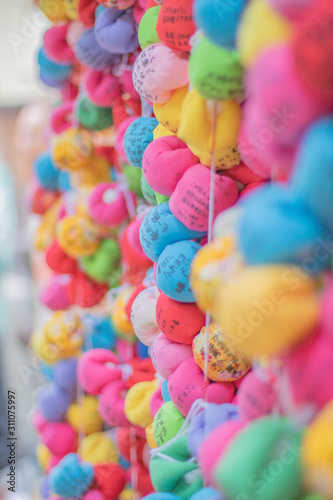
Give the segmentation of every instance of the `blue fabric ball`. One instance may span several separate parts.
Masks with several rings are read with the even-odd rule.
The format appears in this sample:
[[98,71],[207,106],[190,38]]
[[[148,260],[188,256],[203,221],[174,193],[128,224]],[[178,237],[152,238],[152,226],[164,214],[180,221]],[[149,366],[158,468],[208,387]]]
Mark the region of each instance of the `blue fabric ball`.
[[171,401],[171,399],[168,388],[168,382],[169,381],[165,380],[162,382],[161,389],[162,397],[165,403],[169,401]]
[[181,241],[200,238],[207,233],[190,230],[171,213],[168,201],[153,208],[149,212],[144,218],[140,227],[140,241],[143,249],[146,254],[152,261],[156,262],[167,245]]
[[190,500],[223,500],[225,497],[219,491],[214,489],[210,487],[206,487],[198,491],[193,495],[190,498]]
[[82,320],[86,330],[86,340],[84,348],[85,351],[98,348],[111,349],[115,346],[116,340],[116,334],[113,326],[111,323],[110,319],[105,317],[91,314],[87,314],[83,316]]
[[142,168],[142,158],[145,150],[153,140],[153,131],[159,123],[156,118],[140,117],[133,121],[128,127],[125,133],[123,142],[125,153],[131,165],[138,168]]
[[54,191],[58,190],[59,169],[55,166],[49,153],[50,152],[43,152],[37,156],[34,162],[34,172],[38,181],[42,187],[48,190]]
[[59,170],[58,175],[58,187],[59,191],[64,192],[69,191],[71,188],[70,173],[66,171],[62,170]]
[[324,240],[327,234],[324,226],[320,224],[301,198],[296,198],[293,192],[280,185],[271,185],[262,188],[246,198],[243,205],[244,210],[239,225],[239,245],[247,264],[252,265],[287,264],[294,264],[300,266],[307,273],[317,273],[329,266],[331,254],[327,253],[326,258],[323,254],[317,255],[318,251],[319,241]]
[[333,128],[333,115],[316,122],[312,127],[310,127],[302,139],[291,180],[290,187],[295,196],[302,199],[307,208],[314,214],[320,223],[325,224],[331,235],[333,232],[333,219],[331,211],[333,196],[333,150],[332,146]]
[[189,279],[192,262],[196,254],[202,248],[198,243],[190,241],[181,241],[169,245],[164,249],[157,261],[156,282],[158,288],[165,294],[172,299],[181,302],[188,303],[195,302]]
[[236,35],[238,26],[247,2],[247,0],[239,0],[231,2],[223,0],[195,0],[193,6],[194,18],[197,25],[203,32],[206,37],[210,39],[212,43],[228,49],[234,49],[236,45]]
[[165,492],[155,492],[157,493],[152,493],[142,497],[142,500],[181,500],[181,498],[171,493]]
[[64,457],[51,471],[49,475],[50,486],[52,491],[63,498],[79,498],[86,492],[87,492],[94,479],[94,469],[92,465],[86,462],[80,462],[77,454],[71,453]]
[[139,340],[137,344],[137,352],[138,356],[142,359],[145,359],[149,357],[149,347],[145,345]]
[[66,80],[70,74],[72,70],[72,66],[67,64],[63,64],[57,63],[53,61],[47,57],[43,48],[41,48],[38,53],[37,60],[41,72],[45,77],[51,79],[49,80],[60,82],[58,81]]

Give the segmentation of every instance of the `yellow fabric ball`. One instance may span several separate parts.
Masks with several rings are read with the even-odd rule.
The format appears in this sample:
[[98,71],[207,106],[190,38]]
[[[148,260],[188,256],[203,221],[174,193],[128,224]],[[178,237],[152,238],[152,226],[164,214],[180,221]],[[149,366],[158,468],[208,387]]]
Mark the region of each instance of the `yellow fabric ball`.
[[[232,382],[244,376],[249,369],[251,365],[247,359],[243,355],[223,333],[222,329],[213,323],[209,325],[209,339],[208,350],[209,354],[208,361],[208,378],[217,382]],[[204,326],[199,333],[193,340],[192,346],[194,358],[199,367],[204,371],[205,365],[206,341],[206,327]]]
[[[227,258],[235,255],[236,249],[235,243],[233,238],[226,236],[215,240],[201,248],[196,255],[192,263],[191,274],[191,286],[195,296],[198,305],[204,312],[208,311],[212,311],[217,287],[223,283],[223,275],[219,272],[220,268],[224,267],[228,273],[233,269],[242,265],[240,264],[241,258],[237,252],[237,259]],[[231,266],[232,262],[235,265]]]
[[38,463],[44,472],[45,472],[52,457],[51,453],[45,445],[41,443],[38,443],[36,447],[36,456]]
[[158,388],[158,383],[157,379],[152,381],[140,382],[132,386],[127,393],[125,399],[125,414],[128,420],[133,424],[145,428],[153,422],[153,418],[150,412],[149,405],[151,397]]
[[176,133],[172,132],[163,125],[164,124],[159,123],[159,124],[153,131],[153,139],[155,140],[161,137],[172,136],[176,136]]
[[100,156],[92,156],[89,166],[89,169],[83,169],[76,171],[72,171],[70,174],[71,184],[74,188],[89,187],[93,187],[98,184],[104,182],[111,182],[109,162],[104,158]]
[[333,435],[332,431],[333,425],[333,401],[330,401],[324,408],[310,425],[305,433],[302,448],[302,459],[304,471],[304,476],[305,486],[309,489],[321,495],[326,499],[333,500],[333,463],[332,459],[333,453]]
[[118,497],[119,500],[133,500],[134,498],[134,494],[133,489],[132,489],[128,487],[122,491]]
[[81,443],[80,450],[80,455],[82,459],[94,465],[102,462],[106,462],[117,463],[118,459],[118,455],[117,450],[114,444],[106,432],[95,432],[84,438]]
[[291,38],[292,31],[291,24],[288,20],[273,9],[269,4],[267,0],[252,0],[248,5],[244,12],[238,31],[237,43],[242,64],[247,67],[252,65],[259,54],[269,46],[285,42]]
[[66,416],[68,422],[77,432],[84,431],[86,435],[89,435],[101,431],[103,427],[103,421],[98,411],[98,399],[92,396],[85,395],[80,403],[81,404],[75,403],[70,405],[67,411]]
[[[187,94],[184,100],[181,112],[181,118],[177,136],[185,142],[193,153],[199,157],[201,163],[207,166],[211,165],[211,153],[213,140],[212,131],[213,104],[207,101],[195,90],[191,89]],[[214,155],[215,165],[217,170],[225,170],[240,163],[240,157],[237,147],[237,139],[240,127],[242,114],[240,105],[234,100],[216,102],[216,126]]]
[[145,429],[145,431],[147,443],[150,449],[157,448],[157,445],[154,438],[153,429],[153,421],[152,423],[148,425]]
[[78,18],[78,10],[79,0],[64,0],[64,7],[67,15],[70,20],[77,20]]
[[155,116],[160,123],[166,128],[172,132],[177,133],[180,121],[181,115],[181,110],[183,102],[188,92],[188,87],[186,86],[175,90],[170,98],[165,104],[155,103],[153,107]]
[[128,287],[121,291],[121,292],[116,299],[114,305],[112,313],[112,321],[114,325],[120,333],[131,336],[135,336],[134,330],[131,322],[128,317],[126,313],[125,308],[130,297],[135,289],[135,287]]
[[92,255],[97,249],[100,243],[98,226],[90,220],[90,217],[82,215],[74,215],[65,217],[58,222],[57,229],[57,236],[58,242],[62,249],[70,256],[74,258],[78,258]]
[[48,19],[53,22],[65,21],[69,19],[68,18],[64,4],[64,0],[39,0],[39,6],[40,8]]
[[52,205],[43,216],[35,234],[34,245],[37,250],[44,251],[49,247],[54,240],[56,235],[57,219],[61,203],[60,199],[52,204]]
[[73,171],[88,168],[90,168],[90,163],[94,154],[94,146],[89,134],[87,131],[74,129],[70,128],[58,136],[57,137],[53,149],[52,158],[58,168]]
[[224,333],[245,356],[251,359],[260,356],[272,356],[279,355],[291,348],[311,334],[317,326],[320,313],[320,306],[316,291],[316,283],[314,279],[303,272],[298,268],[286,265],[264,266],[247,267],[241,270],[232,281],[224,285],[217,291],[213,314],[216,321],[221,327]]
[[30,342],[31,347],[38,358],[42,360],[51,365],[59,361],[62,357],[60,352],[58,348],[53,344],[48,341],[45,337],[44,332],[39,330],[32,333],[31,337]]

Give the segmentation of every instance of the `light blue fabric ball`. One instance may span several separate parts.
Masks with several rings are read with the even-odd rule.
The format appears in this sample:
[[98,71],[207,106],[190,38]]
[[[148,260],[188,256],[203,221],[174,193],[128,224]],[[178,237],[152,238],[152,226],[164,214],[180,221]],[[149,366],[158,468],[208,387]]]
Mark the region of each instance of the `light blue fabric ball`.
[[302,139],[296,161],[291,180],[290,187],[296,198],[301,198],[304,204],[315,216],[319,222],[325,225],[331,234],[333,233],[332,201],[333,199],[333,150],[332,146],[333,128],[333,115],[316,122],[312,127],[310,127]]
[[37,156],[34,162],[34,172],[38,181],[43,188],[49,190],[54,191],[58,190],[59,173],[59,169],[55,165],[52,160],[51,156],[49,152],[43,152]]
[[223,0],[195,0],[193,5],[194,19],[196,24],[213,43],[225,48],[234,49],[236,44],[236,35],[238,26],[247,2],[247,0],[236,0],[231,1]]
[[50,488],[53,492],[62,497],[74,499],[79,498],[86,492],[87,492],[93,481],[94,477],[94,469],[92,465],[86,462],[80,462],[77,454],[71,453],[64,457],[51,471],[49,475]]
[[144,218],[140,227],[140,240],[143,250],[150,259],[156,262],[167,245],[185,240],[197,239],[202,237],[207,233],[190,230],[171,213],[168,201],[153,208]]
[[330,256],[327,252],[326,258],[320,251],[320,241],[326,239],[327,231],[305,204],[303,198],[297,198],[291,190],[279,185],[272,185],[256,190],[254,194],[247,197],[243,204],[243,211],[239,226],[239,245],[247,264],[251,265],[294,264],[300,266],[305,272],[315,274],[320,272],[330,264]]
[[156,118],[140,117],[133,121],[128,127],[125,133],[123,141],[125,153],[131,165],[138,168],[142,168],[142,158],[145,150],[153,140],[153,131],[157,126],[159,122]]
[[189,279],[192,262],[197,252],[201,249],[201,245],[192,241],[182,241],[166,246],[157,261],[156,281],[157,287],[171,299],[186,303],[195,302]]

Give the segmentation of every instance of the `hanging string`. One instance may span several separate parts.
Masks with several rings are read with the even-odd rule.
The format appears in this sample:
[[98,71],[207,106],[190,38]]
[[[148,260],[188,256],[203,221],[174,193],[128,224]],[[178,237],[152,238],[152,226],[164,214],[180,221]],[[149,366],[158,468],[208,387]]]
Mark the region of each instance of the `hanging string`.
[[[212,117],[211,130],[212,143],[210,157],[210,182],[209,205],[208,230],[207,241],[208,245],[212,241],[213,237],[213,226],[215,209],[215,176],[216,172],[215,159],[216,126],[217,116],[217,102],[212,100],[212,108],[211,113]],[[209,383],[208,375],[209,355],[209,333],[211,321],[211,316],[208,310],[206,314],[205,325],[205,348],[204,371],[204,383],[207,384]]]

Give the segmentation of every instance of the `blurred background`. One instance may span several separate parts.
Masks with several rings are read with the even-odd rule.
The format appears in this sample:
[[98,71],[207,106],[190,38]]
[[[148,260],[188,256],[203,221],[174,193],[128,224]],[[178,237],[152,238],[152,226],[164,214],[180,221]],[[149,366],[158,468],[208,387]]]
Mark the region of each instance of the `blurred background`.
[[[35,223],[33,216],[28,215],[29,183],[34,158],[45,146],[46,125],[54,93],[38,81],[37,56],[43,34],[49,25],[48,21],[34,5],[32,0],[0,0],[0,58],[1,62],[0,81],[0,373],[0,498],[33,498],[39,471],[34,455],[36,442],[31,423],[34,394],[40,382],[38,373],[29,352],[29,338],[33,329],[42,321],[43,313],[37,301],[38,291],[34,282],[43,281],[43,263],[36,253],[32,254],[31,250]],[[6,397],[8,389],[16,391],[17,436],[16,493],[7,493],[7,453],[5,446],[7,416]]]

